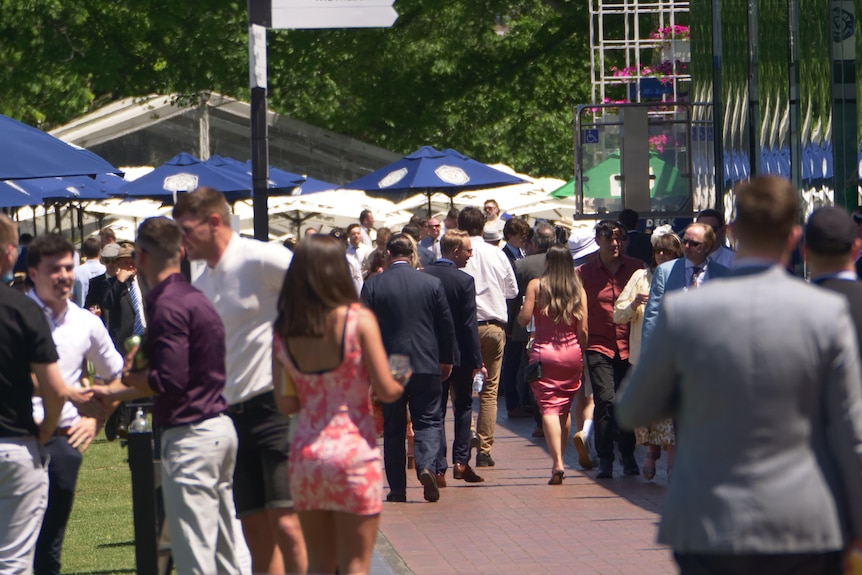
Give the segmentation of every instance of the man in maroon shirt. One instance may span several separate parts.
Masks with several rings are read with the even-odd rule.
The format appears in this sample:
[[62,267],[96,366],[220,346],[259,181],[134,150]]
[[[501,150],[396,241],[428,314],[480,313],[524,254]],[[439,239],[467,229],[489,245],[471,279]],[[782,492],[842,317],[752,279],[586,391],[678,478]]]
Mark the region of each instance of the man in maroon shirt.
[[626,230],[619,222],[604,220],[596,225],[596,239],[600,256],[578,267],[587,297],[589,339],[586,360],[592,385],[595,405],[594,414],[595,443],[599,459],[597,478],[611,478],[613,473],[614,443],[616,438],[622,458],[624,475],[639,475],[639,468],[634,458],[635,438],[633,432],[623,432],[617,428],[613,410],[615,394],[630,365],[628,359],[629,323],[617,324],[613,322],[613,307],[617,298],[634,272],[643,267],[643,261],[622,255],[621,246],[626,237]]
[[[147,369],[129,372],[128,358],[122,381],[129,389],[116,382],[108,388],[116,400],[154,394],[153,424],[161,430],[162,487],[172,544],[172,555],[178,573],[214,573],[239,575],[240,571],[235,554],[233,525],[234,505],[232,487],[238,440],[233,421],[224,414],[228,405],[222,394],[225,382],[225,336],[223,323],[207,297],[188,283],[180,272],[182,231],[174,221],[163,217],[145,219],[139,228],[135,246],[135,261],[138,272],[150,290],[146,297],[148,329],[144,345],[149,361]],[[97,395],[105,396],[105,392],[96,390]]]

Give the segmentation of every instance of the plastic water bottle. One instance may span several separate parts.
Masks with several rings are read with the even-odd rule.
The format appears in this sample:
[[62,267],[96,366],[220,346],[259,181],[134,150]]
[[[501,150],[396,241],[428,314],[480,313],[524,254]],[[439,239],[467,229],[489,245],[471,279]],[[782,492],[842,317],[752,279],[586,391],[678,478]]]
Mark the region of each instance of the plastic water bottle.
[[151,431],[150,426],[144,413],[143,408],[139,407],[137,410],[135,418],[132,422],[129,427],[129,433],[145,433]]
[[484,378],[481,371],[474,376],[472,383],[472,389],[474,393],[481,393],[484,385]]

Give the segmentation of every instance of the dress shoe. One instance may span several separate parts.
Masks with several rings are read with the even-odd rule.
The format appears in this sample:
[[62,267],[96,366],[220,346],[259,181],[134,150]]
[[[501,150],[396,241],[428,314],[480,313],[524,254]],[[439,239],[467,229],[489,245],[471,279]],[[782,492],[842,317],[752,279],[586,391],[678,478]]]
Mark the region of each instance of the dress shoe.
[[420,482],[423,486],[423,493],[425,501],[434,502],[439,501],[439,490],[435,474],[426,468],[420,471],[418,477]]
[[479,440],[477,432],[473,429],[471,429],[470,449],[478,449],[479,445]]
[[600,459],[597,471],[596,478],[601,479],[613,478],[613,459]]
[[544,432],[542,427],[537,425],[531,435],[531,437],[536,438],[543,438],[544,436]]
[[118,433],[117,433],[119,425],[120,415],[120,409],[118,408],[111,413],[104,424],[104,431],[106,438],[109,442],[116,440]]
[[483,478],[475,473],[475,471],[467,464],[455,463],[453,467],[453,477],[456,479],[463,480],[468,483],[473,483],[484,482]]
[[507,415],[508,419],[514,419],[531,418],[532,414],[523,408],[520,407],[508,410]]
[[495,462],[489,454],[479,452],[476,456],[476,467],[491,467],[495,466]]
[[401,502],[403,503],[407,501],[406,494],[390,492],[386,497],[386,502]]
[[573,444],[578,454],[578,464],[585,470],[589,470],[593,468],[593,464],[586,443],[586,435],[583,431],[577,431],[574,435],[572,439]]
[[436,477],[437,485],[438,488],[445,488],[446,484],[445,473],[436,473]]
[[640,471],[639,467],[635,459],[633,454],[622,455],[623,474],[628,476],[639,475]]

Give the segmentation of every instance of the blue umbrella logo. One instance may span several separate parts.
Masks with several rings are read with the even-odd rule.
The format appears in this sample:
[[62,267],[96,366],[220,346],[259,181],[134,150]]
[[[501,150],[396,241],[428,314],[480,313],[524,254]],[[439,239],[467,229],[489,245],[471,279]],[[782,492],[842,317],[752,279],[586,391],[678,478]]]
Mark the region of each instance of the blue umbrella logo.
[[384,177],[378,184],[380,188],[386,188],[391,186],[399,182],[406,176],[408,172],[407,168],[401,168],[391,172]]
[[460,168],[448,165],[442,165],[434,170],[435,175],[442,181],[449,184],[457,186],[464,185],[468,183],[470,179],[466,172]]

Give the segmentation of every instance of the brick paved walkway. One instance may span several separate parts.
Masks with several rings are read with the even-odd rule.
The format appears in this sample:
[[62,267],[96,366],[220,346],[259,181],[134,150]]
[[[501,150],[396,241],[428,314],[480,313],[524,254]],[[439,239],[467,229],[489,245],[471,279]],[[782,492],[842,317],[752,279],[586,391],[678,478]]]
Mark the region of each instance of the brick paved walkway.
[[[563,486],[547,486],[551,467],[543,439],[532,439],[533,422],[529,419],[508,420],[501,401],[493,454],[497,467],[476,470],[487,479],[483,484],[469,484],[451,479],[451,469],[447,474],[448,486],[442,490],[439,503],[424,502],[421,487],[413,471],[408,471],[408,503],[384,503],[373,572],[422,575],[491,574],[672,574],[676,571],[669,549],[655,543],[657,516],[666,486],[666,471],[662,457],[655,480],[647,482],[640,477],[624,477],[617,463],[614,479],[596,481],[592,472],[580,471],[575,450],[570,446],[566,453],[566,476]],[[451,411],[447,423],[447,435],[451,437]],[[643,460],[643,447],[635,453],[639,462]]]

